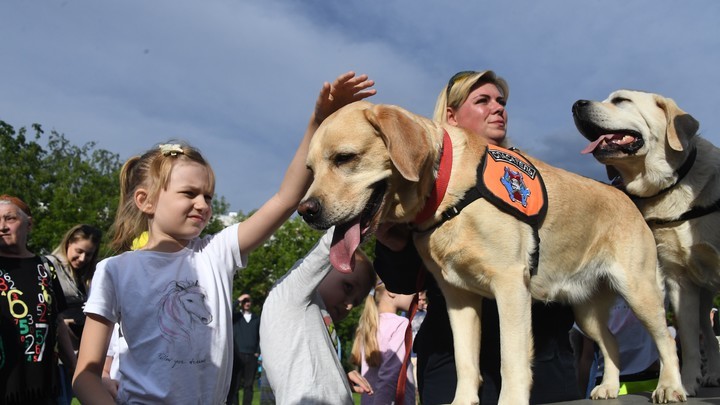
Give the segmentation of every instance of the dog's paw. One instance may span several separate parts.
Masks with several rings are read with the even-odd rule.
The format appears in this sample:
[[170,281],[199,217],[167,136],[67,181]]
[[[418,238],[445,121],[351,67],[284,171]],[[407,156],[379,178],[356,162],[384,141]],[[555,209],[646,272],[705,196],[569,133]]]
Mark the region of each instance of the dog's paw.
[[682,387],[664,387],[658,386],[652,394],[653,403],[664,403],[687,402],[687,395]]
[[619,390],[619,385],[611,384],[600,384],[593,389],[590,396],[592,400],[605,399],[613,399],[617,398]]
[[700,385],[703,380],[702,374],[700,374],[700,370],[697,370],[697,372],[689,372],[689,370],[683,369],[682,372],[682,378],[683,386],[688,395],[692,397],[696,396],[699,389],[700,389]]
[[703,387],[715,387],[720,386],[720,373],[707,373],[702,377],[702,381],[701,382]]

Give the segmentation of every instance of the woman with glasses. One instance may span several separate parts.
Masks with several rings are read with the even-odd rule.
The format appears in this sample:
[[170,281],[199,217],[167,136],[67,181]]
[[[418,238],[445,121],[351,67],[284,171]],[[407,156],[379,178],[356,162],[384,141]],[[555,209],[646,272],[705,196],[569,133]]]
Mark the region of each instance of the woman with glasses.
[[[395,227],[377,232],[375,269],[390,291],[407,294],[415,291],[418,272],[424,272],[424,283],[429,303],[427,313],[414,342],[414,350],[417,354],[417,380],[421,403],[428,405],[452,402],[457,382],[452,334],[445,300],[434,279],[427,273],[413,244],[408,242],[410,234],[406,228]],[[485,138],[489,144],[506,147],[508,114],[506,108],[509,89],[505,80],[489,71],[465,71],[455,74],[439,94],[434,111],[434,120],[471,131]],[[532,308],[532,316],[535,350],[533,369],[534,382],[531,394],[531,403],[545,403],[581,399],[576,382],[573,352],[569,342],[569,331],[572,327],[574,318],[570,307],[555,304],[535,303]],[[482,307],[481,372],[484,381],[479,394],[482,404],[497,403],[501,385],[499,321],[495,300],[484,298]]]

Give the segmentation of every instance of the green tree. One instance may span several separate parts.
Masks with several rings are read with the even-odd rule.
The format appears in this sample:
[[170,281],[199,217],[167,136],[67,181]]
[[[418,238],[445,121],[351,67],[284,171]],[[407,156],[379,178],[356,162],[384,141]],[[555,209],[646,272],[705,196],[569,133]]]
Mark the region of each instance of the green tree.
[[51,251],[69,228],[79,223],[86,223],[107,231],[114,217],[119,191],[118,173],[121,166],[118,155],[103,149],[96,149],[93,142],[80,146],[73,145],[62,135],[53,130],[47,137],[39,124],[32,124],[32,135],[23,127],[16,132],[10,124],[0,120],[0,158],[4,162],[0,167],[0,178],[4,179],[0,187],[0,192],[19,196],[29,204],[33,212],[34,225],[29,245],[32,250],[39,253]]
[[[0,167],[0,194],[16,195],[28,203],[33,211],[34,226],[29,243],[31,250],[38,253],[46,253],[54,249],[68,229],[79,223],[86,223],[97,227],[107,234],[114,220],[119,197],[119,172],[122,165],[118,154],[102,149],[97,149],[92,141],[81,146],[73,145],[64,135],[53,131],[47,137],[40,124],[32,124],[32,135],[23,127],[16,131],[10,124],[0,120],[0,157],[3,163]],[[202,234],[215,233],[224,227],[218,216],[227,214],[229,206],[224,197],[214,198],[212,203],[214,216]],[[106,247],[110,237],[106,234],[101,252],[101,258],[111,253]]]

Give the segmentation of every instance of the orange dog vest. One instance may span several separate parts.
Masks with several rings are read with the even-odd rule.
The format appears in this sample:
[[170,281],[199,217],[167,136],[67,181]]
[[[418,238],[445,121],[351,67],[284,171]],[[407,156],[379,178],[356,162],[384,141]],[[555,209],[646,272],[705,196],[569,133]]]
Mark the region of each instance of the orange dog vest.
[[538,225],[545,216],[547,208],[547,199],[545,186],[538,170],[523,156],[514,150],[491,145],[488,145],[487,151],[478,169],[478,182],[477,186],[481,194],[500,209],[531,225]]

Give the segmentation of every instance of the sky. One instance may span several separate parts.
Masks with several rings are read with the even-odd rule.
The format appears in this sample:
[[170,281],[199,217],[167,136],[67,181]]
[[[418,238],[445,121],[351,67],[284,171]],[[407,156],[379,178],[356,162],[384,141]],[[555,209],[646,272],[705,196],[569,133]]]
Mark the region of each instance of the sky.
[[605,180],[604,168],[591,157],[579,153],[587,143],[574,126],[570,108],[577,99],[602,100],[613,91],[624,87],[668,96],[700,122],[700,135],[720,146],[720,0],[523,0],[495,1],[471,0],[343,0],[245,0],[68,0],[0,1],[0,118],[17,129],[38,123],[47,131],[55,130],[77,145],[95,141],[95,147],[118,153],[123,161],[169,139],[182,139],[199,148],[217,173],[216,195],[226,198],[231,210],[247,213],[258,208],[275,193],[303,134],[321,84],[349,70],[370,75],[378,92],[370,102],[398,105],[420,115],[431,116],[437,94],[456,71],[491,69],[509,81],[509,138],[526,153],[554,165],[588,177]]

